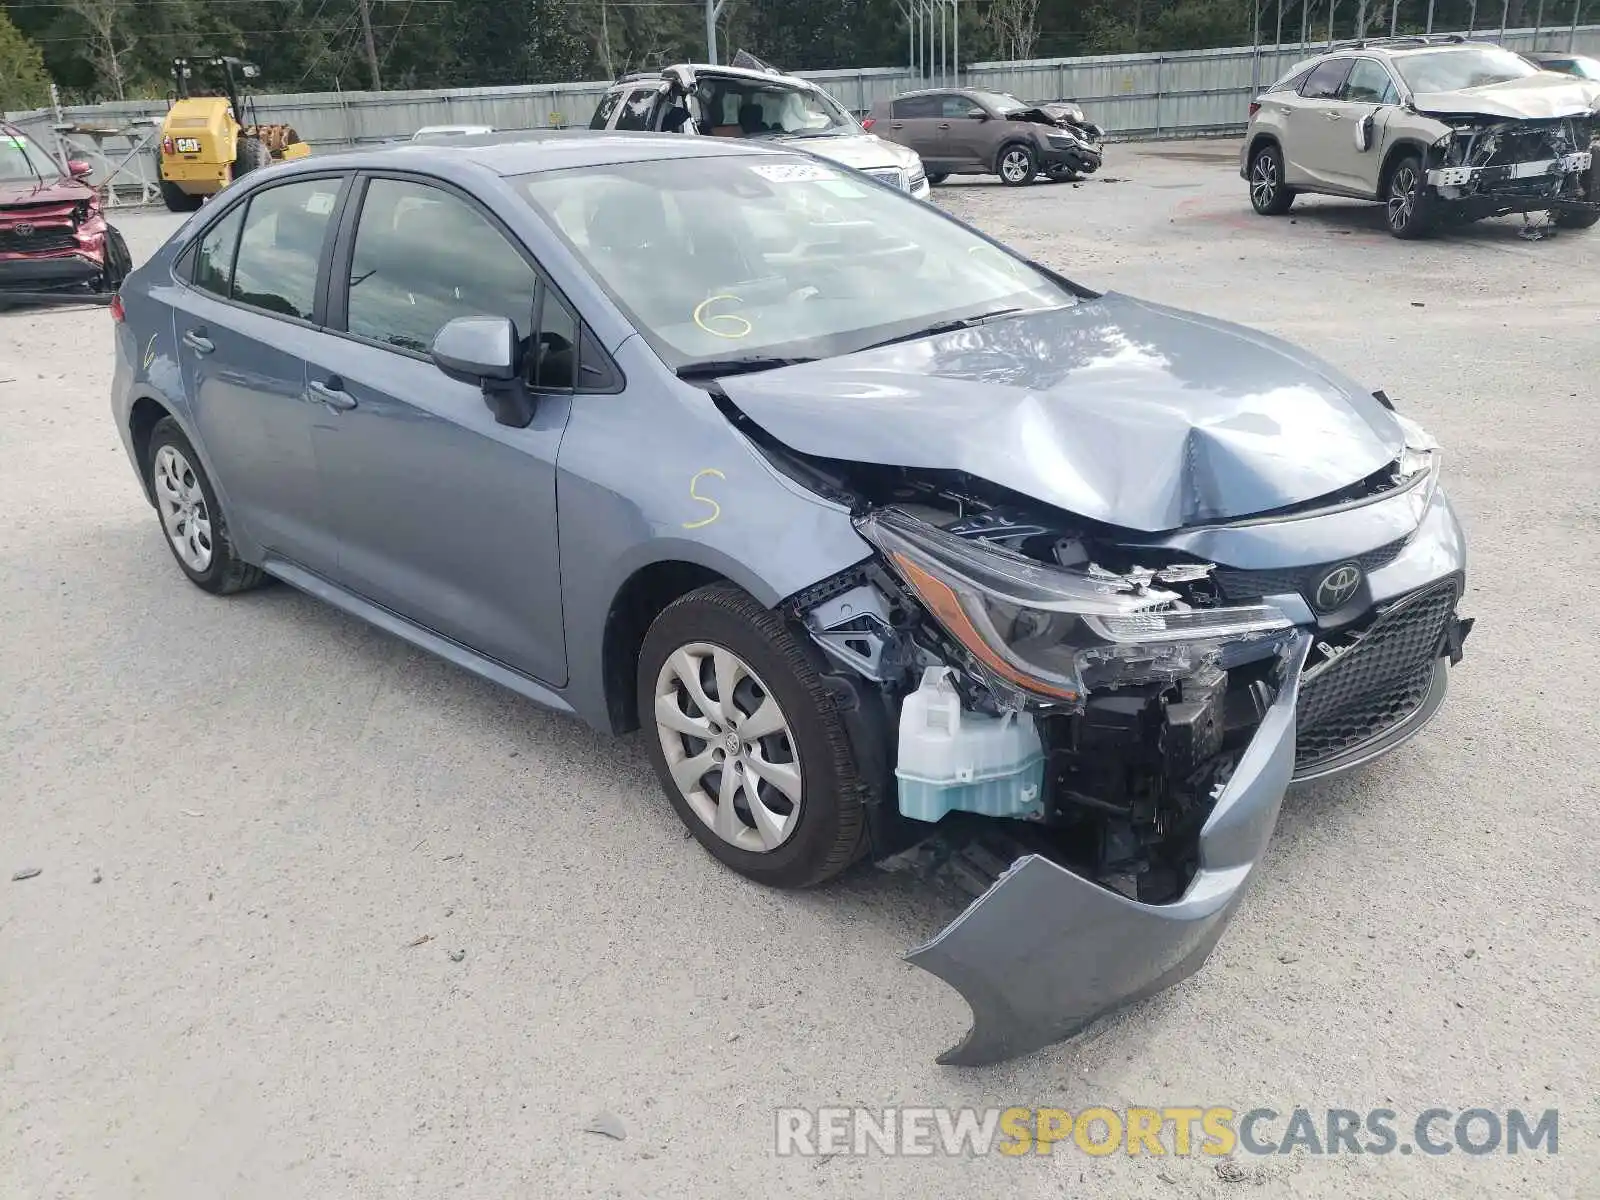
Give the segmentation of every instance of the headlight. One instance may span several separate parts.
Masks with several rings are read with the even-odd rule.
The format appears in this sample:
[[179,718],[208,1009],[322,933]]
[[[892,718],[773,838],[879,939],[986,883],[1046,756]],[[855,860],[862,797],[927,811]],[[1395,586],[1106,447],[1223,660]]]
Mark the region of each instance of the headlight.
[[1403,482],[1425,472],[1437,472],[1440,456],[1439,447],[1434,438],[1415,422],[1396,412],[1394,416],[1404,435],[1405,443],[1398,460],[1396,475],[1397,480]]
[[998,682],[1049,700],[1077,704],[1092,689],[1180,679],[1216,660],[1227,643],[1272,639],[1294,628],[1287,616],[1270,604],[1211,609],[1191,608],[1174,592],[1150,586],[1157,573],[1121,577],[1091,566],[1086,570],[1049,566],[988,544],[955,537],[893,509],[873,512],[857,521],[857,529],[879,550],[940,625]]

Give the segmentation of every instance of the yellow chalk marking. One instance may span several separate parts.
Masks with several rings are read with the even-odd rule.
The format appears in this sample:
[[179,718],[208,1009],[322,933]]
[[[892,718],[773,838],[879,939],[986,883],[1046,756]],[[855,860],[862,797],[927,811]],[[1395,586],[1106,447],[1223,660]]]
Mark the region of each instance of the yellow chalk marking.
[[690,479],[689,494],[692,499],[711,506],[712,510],[711,515],[695,522],[684,523],[682,527],[686,530],[698,529],[713,523],[720,517],[721,511],[720,505],[716,501],[697,492],[697,485],[702,478],[710,476],[720,479],[726,479],[724,472],[714,468],[708,468],[698,472]]
[[[727,300],[742,304],[741,298],[731,294],[719,294],[708,298],[697,305],[693,312],[694,323],[704,331],[715,336],[731,340],[737,340],[749,335],[753,329],[752,323],[742,316],[730,313],[716,314],[708,314],[704,311],[715,302]],[[737,332],[712,327],[712,321],[724,323],[733,323],[732,327]]]

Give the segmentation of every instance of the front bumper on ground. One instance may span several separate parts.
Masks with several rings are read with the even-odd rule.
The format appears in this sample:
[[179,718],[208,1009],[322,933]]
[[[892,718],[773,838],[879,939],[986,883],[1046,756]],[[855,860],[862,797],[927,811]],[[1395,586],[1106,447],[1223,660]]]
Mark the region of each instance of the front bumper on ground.
[[946,1065],[984,1065],[1023,1054],[1069,1037],[1106,1012],[1164,989],[1194,973],[1205,961],[1243,897],[1254,867],[1268,842],[1295,765],[1296,705],[1302,668],[1312,640],[1304,634],[1286,651],[1283,684],[1198,837],[1200,866],[1181,900],[1160,907],[1132,901],[1035,854],[1021,857],[979,899],[929,943],[911,952],[906,959],[949,983],[968,1001],[974,1020],[966,1038],[938,1059]]
[[1091,174],[1102,165],[1103,153],[1100,147],[1082,142],[1066,145],[1047,143],[1040,155],[1040,167],[1045,170],[1062,167],[1080,174]]

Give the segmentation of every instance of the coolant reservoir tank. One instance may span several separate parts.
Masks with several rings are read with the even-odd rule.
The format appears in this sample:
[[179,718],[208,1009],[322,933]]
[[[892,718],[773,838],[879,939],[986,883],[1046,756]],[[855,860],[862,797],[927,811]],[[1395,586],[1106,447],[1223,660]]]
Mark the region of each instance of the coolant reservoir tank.
[[953,810],[995,817],[1024,818],[1041,816],[1044,756],[1033,718],[1025,713],[1009,712],[995,716],[964,710],[947,666],[926,669],[919,687],[903,703],[900,717],[897,768],[899,807],[903,815],[920,821],[935,822]]

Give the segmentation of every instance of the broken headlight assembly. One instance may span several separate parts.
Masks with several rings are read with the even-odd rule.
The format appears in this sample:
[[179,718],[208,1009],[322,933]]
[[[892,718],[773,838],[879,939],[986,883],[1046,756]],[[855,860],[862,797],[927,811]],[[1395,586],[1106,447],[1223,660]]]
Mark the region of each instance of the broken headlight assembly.
[[990,682],[1045,703],[1077,707],[1091,690],[1182,679],[1220,661],[1223,665],[1263,656],[1294,627],[1278,608],[1264,604],[1202,609],[1188,606],[1177,592],[1151,586],[1158,581],[1191,578],[1206,568],[1189,565],[1117,575],[1090,564],[1082,568],[1047,565],[1009,550],[955,536],[892,508],[870,512],[855,523],[862,536],[879,549],[899,577],[944,630],[965,649]]

